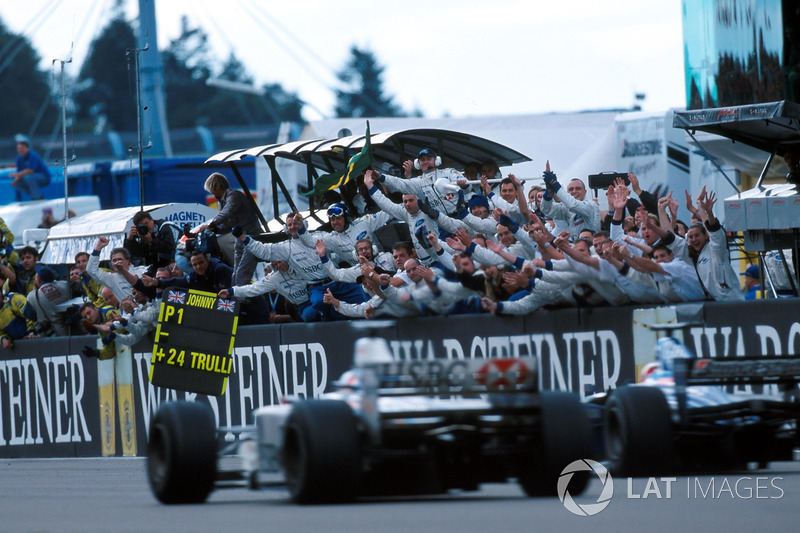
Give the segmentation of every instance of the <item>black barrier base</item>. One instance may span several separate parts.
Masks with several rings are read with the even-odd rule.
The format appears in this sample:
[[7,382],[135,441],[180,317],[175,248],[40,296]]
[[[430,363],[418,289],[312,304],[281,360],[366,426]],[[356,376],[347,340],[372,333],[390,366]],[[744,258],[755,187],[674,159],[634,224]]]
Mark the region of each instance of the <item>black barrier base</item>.
[[[541,388],[576,391],[581,397],[635,380],[633,329],[633,306],[617,308],[569,309],[537,312],[523,317],[497,317],[481,315],[403,319],[379,330],[398,359],[469,358],[532,355],[539,357]],[[325,391],[351,365],[354,341],[365,333],[346,322],[252,326],[238,328],[233,356],[233,366],[225,395],[215,397],[154,387],[148,379],[152,340],[133,347],[133,379],[137,451],[144,454],[150,420],[162,402],[184,399],[209,403],[221,427],[252,424],[252,410],[260,406],[275,404],[286,394],[314,397]],[[99,408],[97,362],[79,355],[84,345],[95,346],[96,336],[19,340],[12,351],[0,351],[0,457],[100,456],[102,419]],[[704,356],[779,355],[800,353],[800,326],[797,300],[762,300],[753,302],[690,304],[679,308],[692,316],[694,324],[684,334],[690,350]],[[129,422],[116,423],[117,443]]]

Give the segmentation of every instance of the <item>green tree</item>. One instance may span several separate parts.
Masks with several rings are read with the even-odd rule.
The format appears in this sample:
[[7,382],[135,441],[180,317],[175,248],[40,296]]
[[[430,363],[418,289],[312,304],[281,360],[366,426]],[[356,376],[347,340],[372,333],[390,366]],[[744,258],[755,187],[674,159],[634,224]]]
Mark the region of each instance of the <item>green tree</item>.
[[136,103],[134,66],[136,59],[125,51],[136,48],[136,39],[133,27],[126,21],[119,5],[112,19],[93,43],[79,73],[77,88],[74,97],[76,108],[76,130],[84,132],[106,124],[111,129],[119,131],[136,131]]
[[342,82],[347,85],[348,90],[336,90],[336,106],[335,110],[337,117],[392,117],[409,116],[400,107],[393,102],[394,97],[384,94],[383,75],[384,67],[379,65],[373,53],[368,50],[361,50],[354,46],[351,49],[351,57],[344,68],[337,75]]
[[33,134],[38,133],[50,133],[58,121],[60,116],[58,107],[54,103],[48,82],[49,76],[38,68],[40,58],[25,36],[11,33],[0,20],[0,85],[3,94],[0,100],[0,136],[9,136],[19,133]]
[[183,16],[181,23],[181,34],[175,39],[171,41],[169,47],[161,53],[166,96],[166,105],[169,127],[178,128],[193,127],[197,125],[211,125],[208,115],[208,105],[213,97],[213,89],[207,86],[206,82],[212,74],[212,60],[208,43],[208,36],[200,28],[191,28],[187,17]]
[[208,44],[208,35],[200,28],[192,28],[184,17],[181,33],[162,54],[164,67],[168,120],[171,127],[179,127],[270,124],[282,121],[300,121],[300,104],[296,95],[286,92],[280,84],[270,84],[262,86],[263,94],[255,94],[210,86],[206,82],[214,77],[247,85],[253,85],[253,78],[234,54],[230,55],[224,64],[217,68],[214,64]]

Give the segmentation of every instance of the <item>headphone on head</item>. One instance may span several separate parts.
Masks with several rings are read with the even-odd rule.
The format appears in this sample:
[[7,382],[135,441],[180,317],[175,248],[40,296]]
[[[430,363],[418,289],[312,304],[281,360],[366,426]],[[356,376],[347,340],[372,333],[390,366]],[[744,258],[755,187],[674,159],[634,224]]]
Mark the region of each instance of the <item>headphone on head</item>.
[[425,155],[434,156],[434,166],[439,167],[442,163],[441,157],[437,155],[432,149],[426,148],[421,150],[416,158],[413,163],[415,170],[421,170],[421,166],[420,164],[419,157]]

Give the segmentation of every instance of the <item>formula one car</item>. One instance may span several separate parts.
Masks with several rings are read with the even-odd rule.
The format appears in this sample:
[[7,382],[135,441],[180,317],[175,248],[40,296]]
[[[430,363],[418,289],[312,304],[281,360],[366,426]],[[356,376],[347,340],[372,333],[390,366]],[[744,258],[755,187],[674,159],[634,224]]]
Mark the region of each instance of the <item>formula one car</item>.
[[[316,399],[286,398],[283,404],[255,409],[255,428],[241,428],[236,446],[242,465],[234,470],[217,469],[218,460],[231,452],[231,446],[218,448],[219,436],[233,428],[216,429],[210,408],[200,403],[179,402],[162,405],[151,424],[148,452],[148,476],[153,493],[163,504],[203,502],[214,488],[246,486],[252,489],[286,486],[294,503],[344,502],[370,496],[444,493],[451,489],[477,490],[481,483],[516,480],[528,496],[556,496],[560,472],[573,461],[592,457],[588,417],[576,394],[537,390],[537,366],[534,358],[412,361],[393,361],[385,339],[363,338],[357,341],[353,367],[335,383],[336,390]],[[568,486],[572,496],[581,493],[588,482],[588,472],[574,472]]]
[[[622,387],[593,401],[605,404],[605,448],[612,473],[627,476],[653,476],[672,471],[714,470],[746,467],[753,462],[764,468],[771,461],[793,460],[793,449],[800,447],[798,428],[800,413],[797,384],[800,379],[800,357],[759,357],[697,358],[674,337],[659,339],[656,348],[657,361],[644,367],[642,383]],[[775,386],[783,398],[779,400],[772,396],[727,392],[731,385]]]

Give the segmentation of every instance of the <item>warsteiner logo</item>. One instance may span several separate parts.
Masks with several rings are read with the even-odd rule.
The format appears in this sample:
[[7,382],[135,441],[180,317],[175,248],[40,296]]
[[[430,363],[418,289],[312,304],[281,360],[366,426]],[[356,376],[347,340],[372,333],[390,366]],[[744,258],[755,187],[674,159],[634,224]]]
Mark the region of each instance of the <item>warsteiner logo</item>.
[[[589,459],[575,460],[562,470],[557,485],[557,493],[560,500],[567,510],[579,516],[592,516],[597,514],[604,510],[608,505],[613,495],[613,481],[609,472],[603,465],[595,461]],[[598,477],[603,485],[602,492],[595,503],[581,505],[575,502],[568,491],[568,486],[570,481],[576,472],[590,471],[595,473]]]

